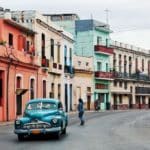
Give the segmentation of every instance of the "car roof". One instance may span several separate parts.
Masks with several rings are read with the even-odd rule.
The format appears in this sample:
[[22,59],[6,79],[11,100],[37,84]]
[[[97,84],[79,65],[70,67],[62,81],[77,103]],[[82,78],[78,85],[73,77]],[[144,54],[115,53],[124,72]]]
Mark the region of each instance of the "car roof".
[[35,98],[37,99],[33,99],[29,100],[27,104],[29,103],[40,102],[49,102],[56,103],[61,102],[57,99],[49,98]]

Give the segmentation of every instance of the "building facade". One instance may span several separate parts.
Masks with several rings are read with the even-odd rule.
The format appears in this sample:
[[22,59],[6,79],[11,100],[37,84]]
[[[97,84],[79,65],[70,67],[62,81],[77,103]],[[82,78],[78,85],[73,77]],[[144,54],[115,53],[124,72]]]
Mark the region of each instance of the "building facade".
[[78,100],[80,98],[82,98],[84,103],[84,108],[87,110],[92,110],[94,107],[94,98],[93,93],[94,95],[93,82],[93,76],[94,74],[92,69],[93,67],[93,57],[84,57],[76,55],[74,55],[74,86],[73,84],[74,88],[73,87],[74,91],[74,110],[78,109],[77,108]]
[[[46,80],[46,90],[45,97],[56,98],[60,99],[64,105],[65,108],[64,108],[67,112],[71,110],[73,98],[72,97],[72,80],[73,80],[71,76],[72,72],[73,58],[72,60],[73,46],[73,38],[71,34],[67,32],[66,32],[60,27],[56,25],[45,17],[39,13],[35,11],[14,11],[16,12],[12,12],[12,19],[20,23],[33,30],[38,33],[35,36],[35,46],[38,52],[38,54],[41,59],[42,64],[43,64],[42,68],[48,73],[48,76]],[[69,74],[66,75],[66,71],[68,68]]]
[[40,68],[39,58],[36,54],[36,50],[34,47],[34,42],[35,32],[19,24],[12,20],[8,19],[0,19],[0,75],[0,121],[5,121],[14,120],[17,116],[22,115],[23,111],[25,107],[25,103],[30,99],[32,99],[38,97],[43,97],[44,94],[43,89],[45,88],[44,85],[45,78],[47,78],[47,73],[43,72]]
[[93,57],[93,66],[92,68],[95,74],[92,80],[93,80],[94,94],[93,92],[94,99],[96,102],[97,100],[99,104],[101,109],[109,109],[110,103],[110,88],[109,86],[112,79],[112,75],[110,72],[110,57],[113,53],[113,49],[109,47],[110,42],[109,33],[111,32],[108,25],[97,21],[92,19],[82,20],[80,20],[78,16],[75,14],[59,14],[57,15],[44,15],[46,16],[53,21],[66,30],[73,34],[75,40],[74,49],[74,54],[79,56],[86,57]]
[[135,109],[133,108],[139,109],[146,108],[150,108],[150,53],[148,53],[148,51],[135,47],[131,45],[120,43],[116,41],[112,43],[112,47],[114,48],[114,54],[111,58],[111,62],[113,74],[114,81],[111,85],[111,105],[112,109]]

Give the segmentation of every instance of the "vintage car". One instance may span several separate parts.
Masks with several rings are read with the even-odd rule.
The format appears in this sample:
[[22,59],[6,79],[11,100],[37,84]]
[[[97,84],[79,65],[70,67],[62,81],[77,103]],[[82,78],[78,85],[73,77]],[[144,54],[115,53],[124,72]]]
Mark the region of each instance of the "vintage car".
[[34,99],[29,101],[26,105],[26,106],[23,117],[15,120],[14,127],[14,133],[18,135],[18,140],[20,141],[24,139],[26,135],[27,136],[33,135],[48,134],[52,134],[52,133],[58,138],[59,138],[61,134],[65,134],[66,132],[66,128],[68,123],[68,119],[67,115],[63,110],[62,104],[59,100],[53,99],[47,99],[43,98],[41,99]]

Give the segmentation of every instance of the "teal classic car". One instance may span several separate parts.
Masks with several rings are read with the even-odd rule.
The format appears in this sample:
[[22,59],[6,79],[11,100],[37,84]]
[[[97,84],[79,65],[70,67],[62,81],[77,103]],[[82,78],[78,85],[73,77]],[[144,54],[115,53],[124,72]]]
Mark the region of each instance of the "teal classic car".
[[29,101],[26,105],[26,106],[23,117],[15,120],[14,127],[15,128],[14,133],[17,134],[19,142],[25,138],[25,136],[35,135],[46,134],[52,134],[52,133],[58,138],[59,138],[61,134],[65,134],[68,123],[68,119],[67,115],[63,110],[62,104],[59,100],[53,99],[48,99],[42,98],[44,99],[34,99]]

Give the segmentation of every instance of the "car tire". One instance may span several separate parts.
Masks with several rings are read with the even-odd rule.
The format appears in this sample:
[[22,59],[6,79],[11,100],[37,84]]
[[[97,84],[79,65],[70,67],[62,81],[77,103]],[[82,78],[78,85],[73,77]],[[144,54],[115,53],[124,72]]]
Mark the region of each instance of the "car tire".
[[66,134],[66,125],[65,127],[62,131],[62,134]]
[[20,134],[18,134],[18,141],[23,141],[24,139],[24,135]]
[[56,139],[59,140],[61,136],[61,132],[56,132],[55,135]]

